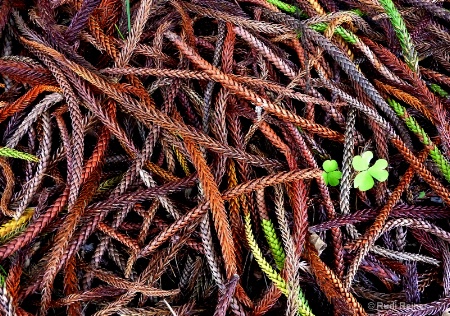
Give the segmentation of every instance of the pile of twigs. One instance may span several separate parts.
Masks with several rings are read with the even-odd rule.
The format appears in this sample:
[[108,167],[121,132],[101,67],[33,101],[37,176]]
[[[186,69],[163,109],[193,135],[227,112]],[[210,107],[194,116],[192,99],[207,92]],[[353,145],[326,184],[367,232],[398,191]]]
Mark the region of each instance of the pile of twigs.
[[[421,0],[145,0],[0,0],[0,261],[0,308],[3,315],[365,315],[442,315],[450,305],[450,123],[450,19],[449,2]],[[370,155],[379,160],[369,170]]]

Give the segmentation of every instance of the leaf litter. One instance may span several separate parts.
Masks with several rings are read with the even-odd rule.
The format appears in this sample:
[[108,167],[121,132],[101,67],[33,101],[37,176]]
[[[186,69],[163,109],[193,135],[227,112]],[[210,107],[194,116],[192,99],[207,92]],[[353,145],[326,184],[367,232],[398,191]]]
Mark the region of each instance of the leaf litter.
[[449,219],[450,209],[450,68],[449,3],[445,1],[405,0],[183,0],[2,0],[0,6],[0,314],[4,315],[443,315],[450,309]]

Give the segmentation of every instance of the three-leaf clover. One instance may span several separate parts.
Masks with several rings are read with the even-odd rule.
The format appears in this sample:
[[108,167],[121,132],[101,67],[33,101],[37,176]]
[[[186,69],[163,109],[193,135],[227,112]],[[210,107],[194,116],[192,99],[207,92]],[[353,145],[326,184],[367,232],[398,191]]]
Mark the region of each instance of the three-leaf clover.
[[371,151],[367,151],[359,155],[355,156],[352,161],[353,168],[359,172],[354,180],[354,188],[358,188],[362,191],[366,191],[370,189],[374,186],[374,178],[381,182],[385,181],[388,177],[388,171],[385,170],[388,164],[385,159],[378,159],[373,166],[369,167],[370,162],[373,157],[373,153]]
[[322,174],[324,181],[326,185],[335,186],[337,186],[342,175],[342,172],[338,170],[338,163],[334,160],[325,160],[322,166],[324,170]]

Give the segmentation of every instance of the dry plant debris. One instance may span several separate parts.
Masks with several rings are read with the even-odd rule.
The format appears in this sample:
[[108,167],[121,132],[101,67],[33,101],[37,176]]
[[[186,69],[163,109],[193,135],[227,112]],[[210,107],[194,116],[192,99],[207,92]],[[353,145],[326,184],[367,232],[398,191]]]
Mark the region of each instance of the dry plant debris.
[[364,315],[444,315],[450,307],[450,115],[450,4],[441,0],[0,0],[0,309],[2,315]]

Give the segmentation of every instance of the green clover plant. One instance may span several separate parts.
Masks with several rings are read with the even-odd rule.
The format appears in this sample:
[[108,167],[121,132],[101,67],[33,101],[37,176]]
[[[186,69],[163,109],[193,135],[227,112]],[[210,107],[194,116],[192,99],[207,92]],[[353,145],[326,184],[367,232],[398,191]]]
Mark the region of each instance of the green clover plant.
[[324,170],[322,174],[324,181],[326,185],[335,186],[337,186],[342,176],[342,172],[338,170],[338,163],[334,160],[325,160],[322,166]]
[[388,177],[388,172],[389,171],[385,170],[388,164],[385,159],[379,159],[372,165],[374,166],[369,167],[371,159],[373,158],[373,154],[371,151],[367,151],[358,156],[353,157],[352,164],[354,169],[359,172],[354,180],[354,188],[358,188],[362,191],[366,191],[370,189],[374,186],[374,178],[381,182],[385,181]]

